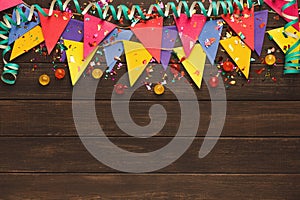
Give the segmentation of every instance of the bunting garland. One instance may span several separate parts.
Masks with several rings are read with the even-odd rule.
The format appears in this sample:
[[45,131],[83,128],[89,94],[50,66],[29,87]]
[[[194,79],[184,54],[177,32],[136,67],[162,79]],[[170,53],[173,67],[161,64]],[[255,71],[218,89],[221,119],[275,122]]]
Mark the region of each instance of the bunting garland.
[[249,78],[250,62],[249,63],[251,56],[251,48],[244,44],[244,43],[239,37],[235,36],[232,37],[227,39],[225,39],[220,41],[221,44],[226,51],[237,65],[247,79]]
[[116,26],[113,24],[88,14],[87,13],[84,17],[84,58],[86,58],[93,50],[97,48],[97,47],[100,43]]
[[141,23],[137,24],[133,27],[131,29],[133,32],[145,47],[155,59],[159,62],[160,62],[161,56],[162,37],[163,29],[163,19],[164,18],[160,17],[158,18],[146,21],[145,23]]
[[22,0],[8,0],[10,1],[4,0],[0,0],[0,6],[1,4],[0,8],[0,12],[7,9],[12,7],[17,6],[17,5],[22,3]]
[[268,12],[267,10],[263,10],[254,13],[255,18],[254,25],[254,36],[255,42],[254,47],[256,52],[260,57],[262,49],[264,40],[265,32],[268,19]]
[[172,50],[174,47],[178,37],[178,32],[176,26],[166,26],[164,27],[163,28],[162,45],[161,58],[161,62],[164,69],[166,70],[169,64],[169,63],[171,56]]
[[128,66],[128,70],[130,85],[133,86],[148,64],[152,58],[151,54],[146,50],[144,46],[140,43],[128,41],[123,41],[124,45],[125,52],[127,64]]
[[[37,12],[34,12],[32,19],[33,20],[29,22],[23,21],[18,25],[12,25],[11,29],[9,33],[8,41],[8,45],[11,45],[15,40],[19,38],[23,35],[29,31],[33,28],[39,25],[40,23],[39,19],[38,14]],[[26,12],[24,12],[24,14],[26,18],[28,17],[30,12],[30,8],[26,6],[23,3],[16,8]],[[12,19],[13,21],[17,21],[17,17],[16,10],[13,11]]]
[[42,32],[42,28],[39,26],[37,26],[35,27],[26,33],[21,37],[15,41],[12,51],[10,59],[10,61],[25,53],[31,49],[38,45],[44,41],[44,37]]
[[131,39],[133,35],[132,31],[128,30],[124,30],[116,28],[116,29],[109,34],[101,44],[100,47],[101,45],[105,46],[104,48],[105,56],[107,63],[108,71],[111,72],[116,64],[118,59],[120,59],[120,57],[124,52],[124,47],[122,41],[125,40],[127,41]]
[[199,37],[199,41],[209,60],[212,65],[214,65],[214,63],[217,53],[220,39],[223,28],[223,20],[213,20],[206,22],[206,23]]
[[[10,45],[13,45],[10,60],[14,59],[30,50],[44,41],[49,55],[58,44],[61,46],[61,60],[64,61],[67,57],[72,84],[75,85],[97,52],[106,60],[105,64],[108,72],[111,72],[123,53],[125,53],[130,83],[133,86],[149,63],[155,61],[162,64],[163,68],[167,69],[173,51],[175,53],[196,85],[200,88],[206,56],[212,65],[214,65],[218,49],[219,42],[247,79],[249,78],[250,70],[251,50],[260,55],[262,50],[268,17],[268,10],[254,12],[254,3],[250,0],[245,0],[246,4],[235,0],[229,0],[211,3],[207,10],[200,1],[192,3],[190,7],[186,1],[179,2],[177,7],[173,2],[166,3],[164,11],[158,4],[151,5],[146,15],[138,5],[134,5],[131,10],[124,5],[120,5],[117,11],[110,4],[102,8],[96,3],[90,3],[83,11],[77,0],[68,0],[63,3],[59,0],[54,0],[49,8],[41,8],[36,4],[29,7],[16,0],[6,1],[0,0],[0,12],[10,7],[17,6],[13,11],[12,18],[7,15],[4,16],[4,22],[0,23],[0,28],[4,30],[0,32],[0,48],[3,49],[4,73],[1,78],[5,83],[12,84],[16,81],[10,80],[3,75],[11,74],[15,80],[19,68],[16,64],[8,63],[4,57],[11,49]],[[296,1],[277,0],[273,1],[265,0],[267,4],[288,22],[284,27],[268,31],[270,38],[274,40],[286,55],[284,73],[300,73],[300,51],[298,9],[298,5]],[[119,21],[123,15],[125,20],[132,20],[132,25],[129,30],[120,28],[106,20],[109,10],[112,18]],[[73,13],[66,10],[70,2],[74,2],[77,13],[84,15],[83,21],[72,19]],[[223,25],[224,21],[234,30],[235,35],[222,37]],[[164,26],[164,18],[171,15],[172,10],[175,26]],[[87,13],[92,6],[97,10],[97,17]],[[220,13],[222,19],[208,20],[209,16],[219,16]],[[196,6],[201,10],[201,14],[194,13]],[[139,42],[130,41],[134,34]],[[53,10],[56,4],[60,10]],[[258,0],[258,4],[262,5],[262,0]],[[185,13],[180,13],[182,8]],[[151,14],[156,11],[156,15]]]
[[[48,54],[50,54],[56,45],[60,37],[64,31],[68,24],[72,16],[72,14],[67,12],[55,11],[53,11],[53,15],[49,17],[46,17],[41,14],[39,14],[42,28],[45,41],[48,52]],[[44,9],[44,12],[49,13],[49,9]],[[50,30],[56,30],[54,31],[48,31]]]
[[194,14],[190,19],[186,14],[182,14],[179,18],[174,17],[179,35],[181,39],[184,51],[187,58],[190,54],[201,32],[206,20],[205,16],[198,14]]
[[201,86],[203,75],[204,68],[206,59],[206,55],[202,48],[200,44],[196,44],[189,56],[187,58],[183,48],[184,47],[179,47],[174,49],[174,51],[180,60],[183,60],[182,63],[188,73],[199,89]]

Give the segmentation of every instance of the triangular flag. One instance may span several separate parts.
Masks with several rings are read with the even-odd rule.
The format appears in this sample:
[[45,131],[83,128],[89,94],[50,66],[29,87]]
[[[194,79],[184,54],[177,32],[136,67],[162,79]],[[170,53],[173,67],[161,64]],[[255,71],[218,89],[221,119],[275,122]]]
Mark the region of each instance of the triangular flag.
[[67,40],[71,40],[81,42],[83,39],[84,27],[84,23],[81,21],[75,19],[71,19],[68,24],[61,36],[61,38]]
[[214,63],[217,53],[220,39],[223,27],[223,20],[209,20],[211,21],[207,21],[199,37],[199,41],[209,60],[212,65],[214,65]]
[[[294,1],[296,2],[290,6],[286,9],[285,9],[283,14],[281,10],[283,6],[292,1],[282,0],[264,0],[265,3],[269,6],[277,13],[282,17],[288,22],[289,22],[292,20],[287,16],[298,17],[298,21],[299,21],[298,12],[298,1]],[[298,23],[297,23],[293,25],[296,30],[300,31]]]
[[41,27],[39,26],[37,26],[35,27],[26,33],[21,37],[15,41],[12,51],[11,55],[10,60],[12,60],[21,55],[24,53],[28,52],[31,49],[38,45],[44,41],[44,39]]
[[174,47],[178,36],[178,32],[176,26],[166,26],[164,27],[163,28],[162,45],[161,58],[161,62],[164,69],[166,70],[169,64],[169,63],[171,56],[172,50]]
[[96,17],[88,14],[87,13],[84,17],[84,58],[86,58],[93,50],[97,48],[98,44],[117,26],[109,22]]
[[226,39],[220,41],[221,44],[226,51],[236,64],[248,80],[250,68],[251,50],[248,46],[243,43],[241,39],[237,36],[233,36],[233,37]]
[[[41,23],[46,45],[48,52],[48,54],[50,54],[56,45],[60,37],[64,31],[70,20],[72,16],[72,14],[68,12],[62,12],[54,10],[52,16],[50,17],[46,17],[39,13]],[[44,9],[45,13],[49,13],[49,9]]]
[[68,49],[66,51],[68,63],[71,79],[72,85],[74,86],[77,82],[85,70],[87,66],[93,57],[93,56],[97,50],[96,48],[93,53],[86,59],[84,61],[83,54],[83,43],[69,40],[64,40],[64,44]]
[[[33,28],[37,26],[40,22],[38,15],[38,13],[34,11],[33,18],[32,16],[32,21],[28,22],[21,22],[20,25],[12,25],[12,26],[9,32],[8,45],[12,44],[15,40],[19,38]],[[22,11],[25,15],[27,18],[31,9],[23,4],[18,6]],[[12,20],[16,22],[17,20],[16,14],[16,10],[13,11]]]
[[[63,39],[68,40],[70,40],[80,42],[83,40],[84,25],[83,22],[75,19],[71,19],[68,24],[66,28],[61,36],[62,41],[61,39],[60,43],[63,44]],[[66,54],[64,50],[62,48],[61,51],[61,61],[64,62],[66,58]]]
[[176,24],[182,43],[186,56],[189,56],[193,48],[196,43],[206,21],[206,17],[200,14],[195,14],[190,18],[188,18],[186,14],[181,14],[179,18],[177,18],[174,16]]
[[126,59],[127,63],[130,85],[133,86],[137,80],[143,72],[148,64],[152,58],[151,54],[145,48],[141,43],[134,42],[130,41],[126,41],[124,40],[123,42],[124,46]]
[[184,67],[194,82],[197,86],[199,89],[201,86],[206,59],[206,55],[202,48],[200,44],[196,44],[192,51],[190,55],[186,59],[183,47],[179,47],[174,49],[174,51],[177,55],[180,60],[184,59],[183,60],[182,63]]
[[22,3],[24,2],[21,0],[0,0],[0,12],[7,9],[15,6]]
[[263,45],[265,32],[267,24],[268,18],[268,10],[261,10],[263,11],[259,11],[255,12],[255,21],[254,25],[255,41],[255,50],[260,57],[261,53]]
[[[285,54],[288,49],[288,47],[290,47],[298,41],[298,39],[290,36],[285,37],[283,33],[284,29],[284,27],[280,27],[282,28],[279,28],[268,31],[266,32],[271,36],[270,38],[274,40]],[[295,33],[300,39],[300,32],[295,29],[295,28],[291,26],[286,29],[287,32]],[[297,49],[294,50],[297,51]]]
[[128,30],[122,30],[117,28],[112,31],[101,44],[105,46],[104,49],[106,60],[108,67],[109,72],[111,72],[117,62],[117,59],[115,58],[119,58],[124,52],[124,47],[122,41],[125,40],[130,40],[133,35],[132,31]]
[[154,19],[146,21],[145,23],[139,23],[137,24],[133,27],[131,29],[144,46],[157,61],[160,62],[162,38],[163,26],[163,17],[159,17]]
[[226,22],[240,37],[250,48],[250,49],[254,50],[254,9],[253,7],[250,9],[244,8],[244,9],[241,13],[237,8],[234,13],[235,14],[229,15],[231,14],[223,15],[222,16],[222,17]]

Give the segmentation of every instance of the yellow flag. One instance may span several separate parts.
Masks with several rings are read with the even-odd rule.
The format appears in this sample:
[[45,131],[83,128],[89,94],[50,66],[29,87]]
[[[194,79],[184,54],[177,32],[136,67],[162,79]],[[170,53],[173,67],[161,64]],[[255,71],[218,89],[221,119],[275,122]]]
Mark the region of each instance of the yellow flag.
[[223,47],[233,60],[242,72],[247,79],[249,78],[250,66],[251,53],[251,49],[241,41],[241,39],[237,36],[233,36],[233,37],[226,39],[220,41],[220,42]]
[[68,63],[70,74],[73,87],[77,82],[83,73],[93,57],[97,50],[97,47],[84,61],[83,54],[84,51],[83,46],[84,46],[82,42],[78,42],[69,40],[64,40],[64,44],[68,49],[66,52]]
[[12,60],[16,58],[24,53],[28,52],[31,49],[38,45],[44,41],[44,39],[41,27],[39,26],[37,26],[32,29],[16,40],[13,47],[11,55],[10,60]]
[[[285,54],[288,49],[288,46],[291,46],[297,42],[298,40],[297,38],[289,37],[291,36],[285,37],[283,34],[283,32],[284,28],[282,27],[280,28],[274,29],[266,32],[268,32],[268,33],[281,49]],[[299,36],[300,39],[300,32],[299,32],[292,26],[288,27],[285,31],[293,33]],[[292,52],[296,51],[299,51],[300,47],[300,44],[298,50],[297,48]]]
[[[206,58],[206,55],[200,44],[196,44],[193,49],[191,53],[188,58],[181,62],[194,82],[197,86],[199,89],[201,86],[203,75]],[[185,57],[185,53],[183,47],[178,47],[173,50],[177,55],[180,60]]]
[[127,64],[130,85],[133,86],[145,69],[147,65],[150,61],[152,58],[151,54],[146,50],[144,46],[140,43],[129,41],[124,40],[123,42]]

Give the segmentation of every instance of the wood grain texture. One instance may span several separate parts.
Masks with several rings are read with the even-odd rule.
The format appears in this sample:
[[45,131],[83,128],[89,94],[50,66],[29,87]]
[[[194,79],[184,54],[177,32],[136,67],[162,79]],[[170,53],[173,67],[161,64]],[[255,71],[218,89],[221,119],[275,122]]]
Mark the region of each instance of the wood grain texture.
[[[228,101],[225,125],[221,137],[300,137],[300,127],[297,116],[300,114],[300,104],[295,101],[282,102],[276,101]],[[47,101],[32,100],[34,101],[18,100],[16,101],[1,101],[0,111],[6,115],[0,115],[0,121],[4,122],[0,128],[0,136],[14,136],[27,137],[34,136],[38,137],[49,136],[77,136],[72,113],[72,102],[59,100]],[[180,121],[180,110],[179,103],[175,101],[132,101],[129,108],[132,118],[137,125],[144,126],[150,123],[149,113],[149,109],[152,105],[157,104],[163,105],[167,112],[168,117],[165,125],[162,129],[156,136],[161,137],[169,136],[174,137],[178,129]],[[106,134],[110,137],[124,137],[128,136],[121,130],[115,122],[112,114],[110,101],[96,101],[95,105],[99,123]],[[201,114],[201,118],[199,124],[199,128],[197,136],[205,136],[211,119],[211,103],[207,101],[199,101],[199,106]],[[91,101],[75,101],[74,107],[89,105]],[[87,127],[97,130],[96,125],[91,123],[86,119]],[[121,123],[131,127],[132,123],[127,119],[123,119]],[[85,136],[97,136],[96,132],[91,132]],[[117,104],[126,106],[124,102],[120,101]],[[117,114],[122,117],[122,112]]]
[[[31,64],[23,64],[16,84],[11,86],[0,83],[0,99],[6,100],[19,99],[36,99],[40,100],[45,99],[72,99],[73,88],[72,88],[68,70],[66,68],[66,77],[62,80],[55,80],[52,64],[47,64],[37,63],[38,69],[32,72],[33,63]],[[237,83],[238,84],[226,90],[226,96],[227,100],[289,100],[300,100],[300,94],[297,85],[300,85],[300,75],[283,75],[282,69],[282,65],[278,66],[272,70],[272,76],[277,77],[277,82],[275,84],[270,78],[266,79],[264,75],[259,75],[254,72],[266,66],[264,65],[253,65],[251,68],[252,76],[249,84],[243,77],[236,77]],[[99,100],[110,100],[115,84],[126,71],[125,67],[118,71],[118,74],[115,81],[102,79],[99,83],[95,94],[91,87],[95,81],[92,77],[88,76],[83,77],[76,87],[84,88],[84,92],[82,92],[80,98],[83,99],[90,99],[89,95],[95,95],[95,98]],[[137,82],[141,87],[136,91],[132,97],[132,100],[177,100],[175,96],[170,90],[166,90],[165,94],[161,96],[156,96],[153,92],[147,91],[145,87],[141,82]],[[201,90],[197,89],[193,83],[191,84],[194,90],[198,100],[211,100],[211,99],[207,85],[203,82]],[[43,87],[38,84],[38,79],[40,75],[45,73],[49,74],[52,80],[49,86]],[[212,94],[216,95],[216,100],[223,100],[222,95],[224,91],[220,88],[212,89]],[[177,88],[182,94],[186,94],[188,92],[179,83],[175,83]],[[212,66],[207,66],[205,69],[209,72]],[[192,82],[189,76],[186,76],[187,80]],[[57,65],[63,67],[65,65]],[[124,97],[120,96],[121,100]],[[184,99],[189,101],[189,98]]]
[[167,175],[101,175],[83,175],[79,174],[70,176],[68,175],[23,174],[19,175],[2,174],[0,183],[1,191],[7,191],[0,193],[0,198],[9,200],[30,199],[72,199],[76,200],[83,199],[132,199],[136,200],[145,199],[158,199],[203,200],[217,200],[248,199],[281,200],[285,199],[292,200],[298,200],[300,193],[300,179],[299,175],[212,175],[202,175],[198,174],[184,175],[171,174]]
[[[55,53],[48,56],[42,56],[32,50],[14,60],[21,68],[16,85],[10,86],[0,82],[0,199],[140,199],[183,199],[230,200],[235,199],[298,200],[300,195],[300,127],[298,118],[300,110],[299,75],[283,75],[284,56],[274,42],[269,40],[266,33],[263,51],[259,58],[254,52],[252,55],[255,61],[251,63],[251,77],[249,83],[242,77],[236,77],[237,85],[226,90],[227,101],[227,116],[221,138],[207,157],[199,160],[198,153],[210,122],[211,112],[211,98],[206,84],[199,90],[192,84],[198,100],[201,116],[197,137],[189,149],[173,164],[154,173],[134,175],[119,172],[104,165],[95,159],[85,148],[77,135],[72,115],[72,88],[66,63],[56,62],[52,63]],[[131,117],[139,125],[147,125],[150,121],[148,113],[151,104],[161,104],[166,108],[168,115],[166,126],[154,137],[149,139],[139,139],[128,136],[117,127],[113,118],[110,107],[110,99],[116,82],[111,80],[101,80],[96,92],[96,107],[98,119],[106,134],[113,143],[129,151],[138,152],[148,152],[159,149],[169,143],[175,135],[180,121],[178,101],[174,94],[169,90],[162,96],[156,96],[142,86],[133,94],[130,106]],[[276,83],[263,75],[258,75],[255,71],[267,67],[260,62],[267,53],[267,48],[276,47],[277,66],[271,69],[271,76],[278,78]],[[79,85],[85,89],[86,94],[82,94],[82,101],[76,101],[75,105],[88,104],[90,99],[85,96],[94,92],[88,87],[95,81],[87,75]],[[269,20],[267,30],[284,26],[285,21],[274,13],[269,13]],[[125,4],[129,6],[138,4],[145,8],[156,1],[134,1],[114,0],[113,5]],[[66,78],[60,81],[54,79],[53,65],[66,68]],[[44,73],[49,74],[52,80],[48,87],[43,87],[38,84],[38,77]],[[48,8],[51,1],[25,0],[30,5],[36,3]],[[90,141],[97,141],[96,132],[92,131],[85,137]],[[126,72],[126,60],[123,55],[124,68],[118,71],[117,80]],[[230,57],[219,47],[218,58],[226,59]],[[212,91],[220,98],[222,90],[218,88]],[[100,148],[109,148],[99,142],[95,142]],[[185,89],[178,86],[179,92],[186,94]],[[81,5],[86,5],[86,0],[79,0]],[[223,35],[229,29],[225,24]],[[126,22],[120,26],[128,26],[131,22]],[[211,70],[211,66],[206,66],[206,72]],[[88,128],[93,128],[96,124],[89,124]],[[38,66],[36,70],[32,71],[34,64]],[[270,9],[265,4],[261,9]],[[169,23],[172,19],[166,19],[165,24]],[[121,96],[119,104],[124,102]],[[185,76],[190,83],[190,76]],[[190,139],[182,136],[181,140]],[[122,123],[129,124],[125,119]],[[205,1],[206,7],[209,1]],[[2,69],[4,63],[0,63]]]
[[[199,160],[198,155],[203,139],[198,137],[186,152],[176,162],[158,172],[195,173],[237,173],[254,174],[269,173],[273,174],[288,173],[299,173],[300,165],[299,155],[300,151],[300,139],[278,139],[248,138],[244,139],[240,138],[221,138],[207,157]],[[102,164],[91,156],[77,137],[71,137],[65,138],[61,137],[53,138],[44,137],[40,138],[29,137],[25,138],[12,138],[0,137],[0,155],[1,159],[0,172],[84,172],[89,173],[102,172],[118,172]],[[129,138],[120,138],[114,137],[109,139],[116,145],[126,150],[133,152],[142,153],[151,152],[161,148],[168,144],[173,138],[151,138],[147,139]],[[92,146],[96,146],[100,149],[112,149],[104,143],[102,138],[85,138]],[[174,156],[171,152],[166,156]],[[189,138],[179,138],[183,141]]]

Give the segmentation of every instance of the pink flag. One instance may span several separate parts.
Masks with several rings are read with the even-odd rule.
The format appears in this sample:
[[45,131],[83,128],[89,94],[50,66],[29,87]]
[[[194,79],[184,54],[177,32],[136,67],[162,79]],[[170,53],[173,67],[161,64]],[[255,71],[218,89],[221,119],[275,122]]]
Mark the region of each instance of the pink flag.
[[15,6],[22,3],[24,2],[21,0],[0,0],[0,12],[7,9]]
[[176,24],[182,43],[185,53],[185,54],[187,58],[190,54],[193,48],[196,43],[206,21],[206,17],[200,14],[195,14],[190,18],[188,18],[186,14],[181,14],[179,18],[177,18],[174,16]]
[[87,14],[84,17],[84,58],[88,57],[89,54],[93,52],[93,51],[104,38],[112,31],[113,31],[116,26],[115,25],[111,23],[91,15]]
[[[281,16],[288,22],[289,22],[292,20],[287,18],[283,15],[286,15],[294,17],[298,17],[298,21],[299,21],[298,12],[298,1],[297,1],[285,10],[284,9],[284,13],[281,12],[282,7],[286,4],[290,2],[289,1],[281,0],[265,0],[264,2],[268,5],[276,12]],[[296,30],[300,31],[299,27],[299,23],[297,23],[293,25]]]
[[131,29],[133,32],[141,42],[143,45],[155,59],[160,63],[161,55],[162,33],[163,31],[163,19],[164,18],[160,17],[155,19],[149,20],[144,23],[139,23],[137,24],[133,27]]

